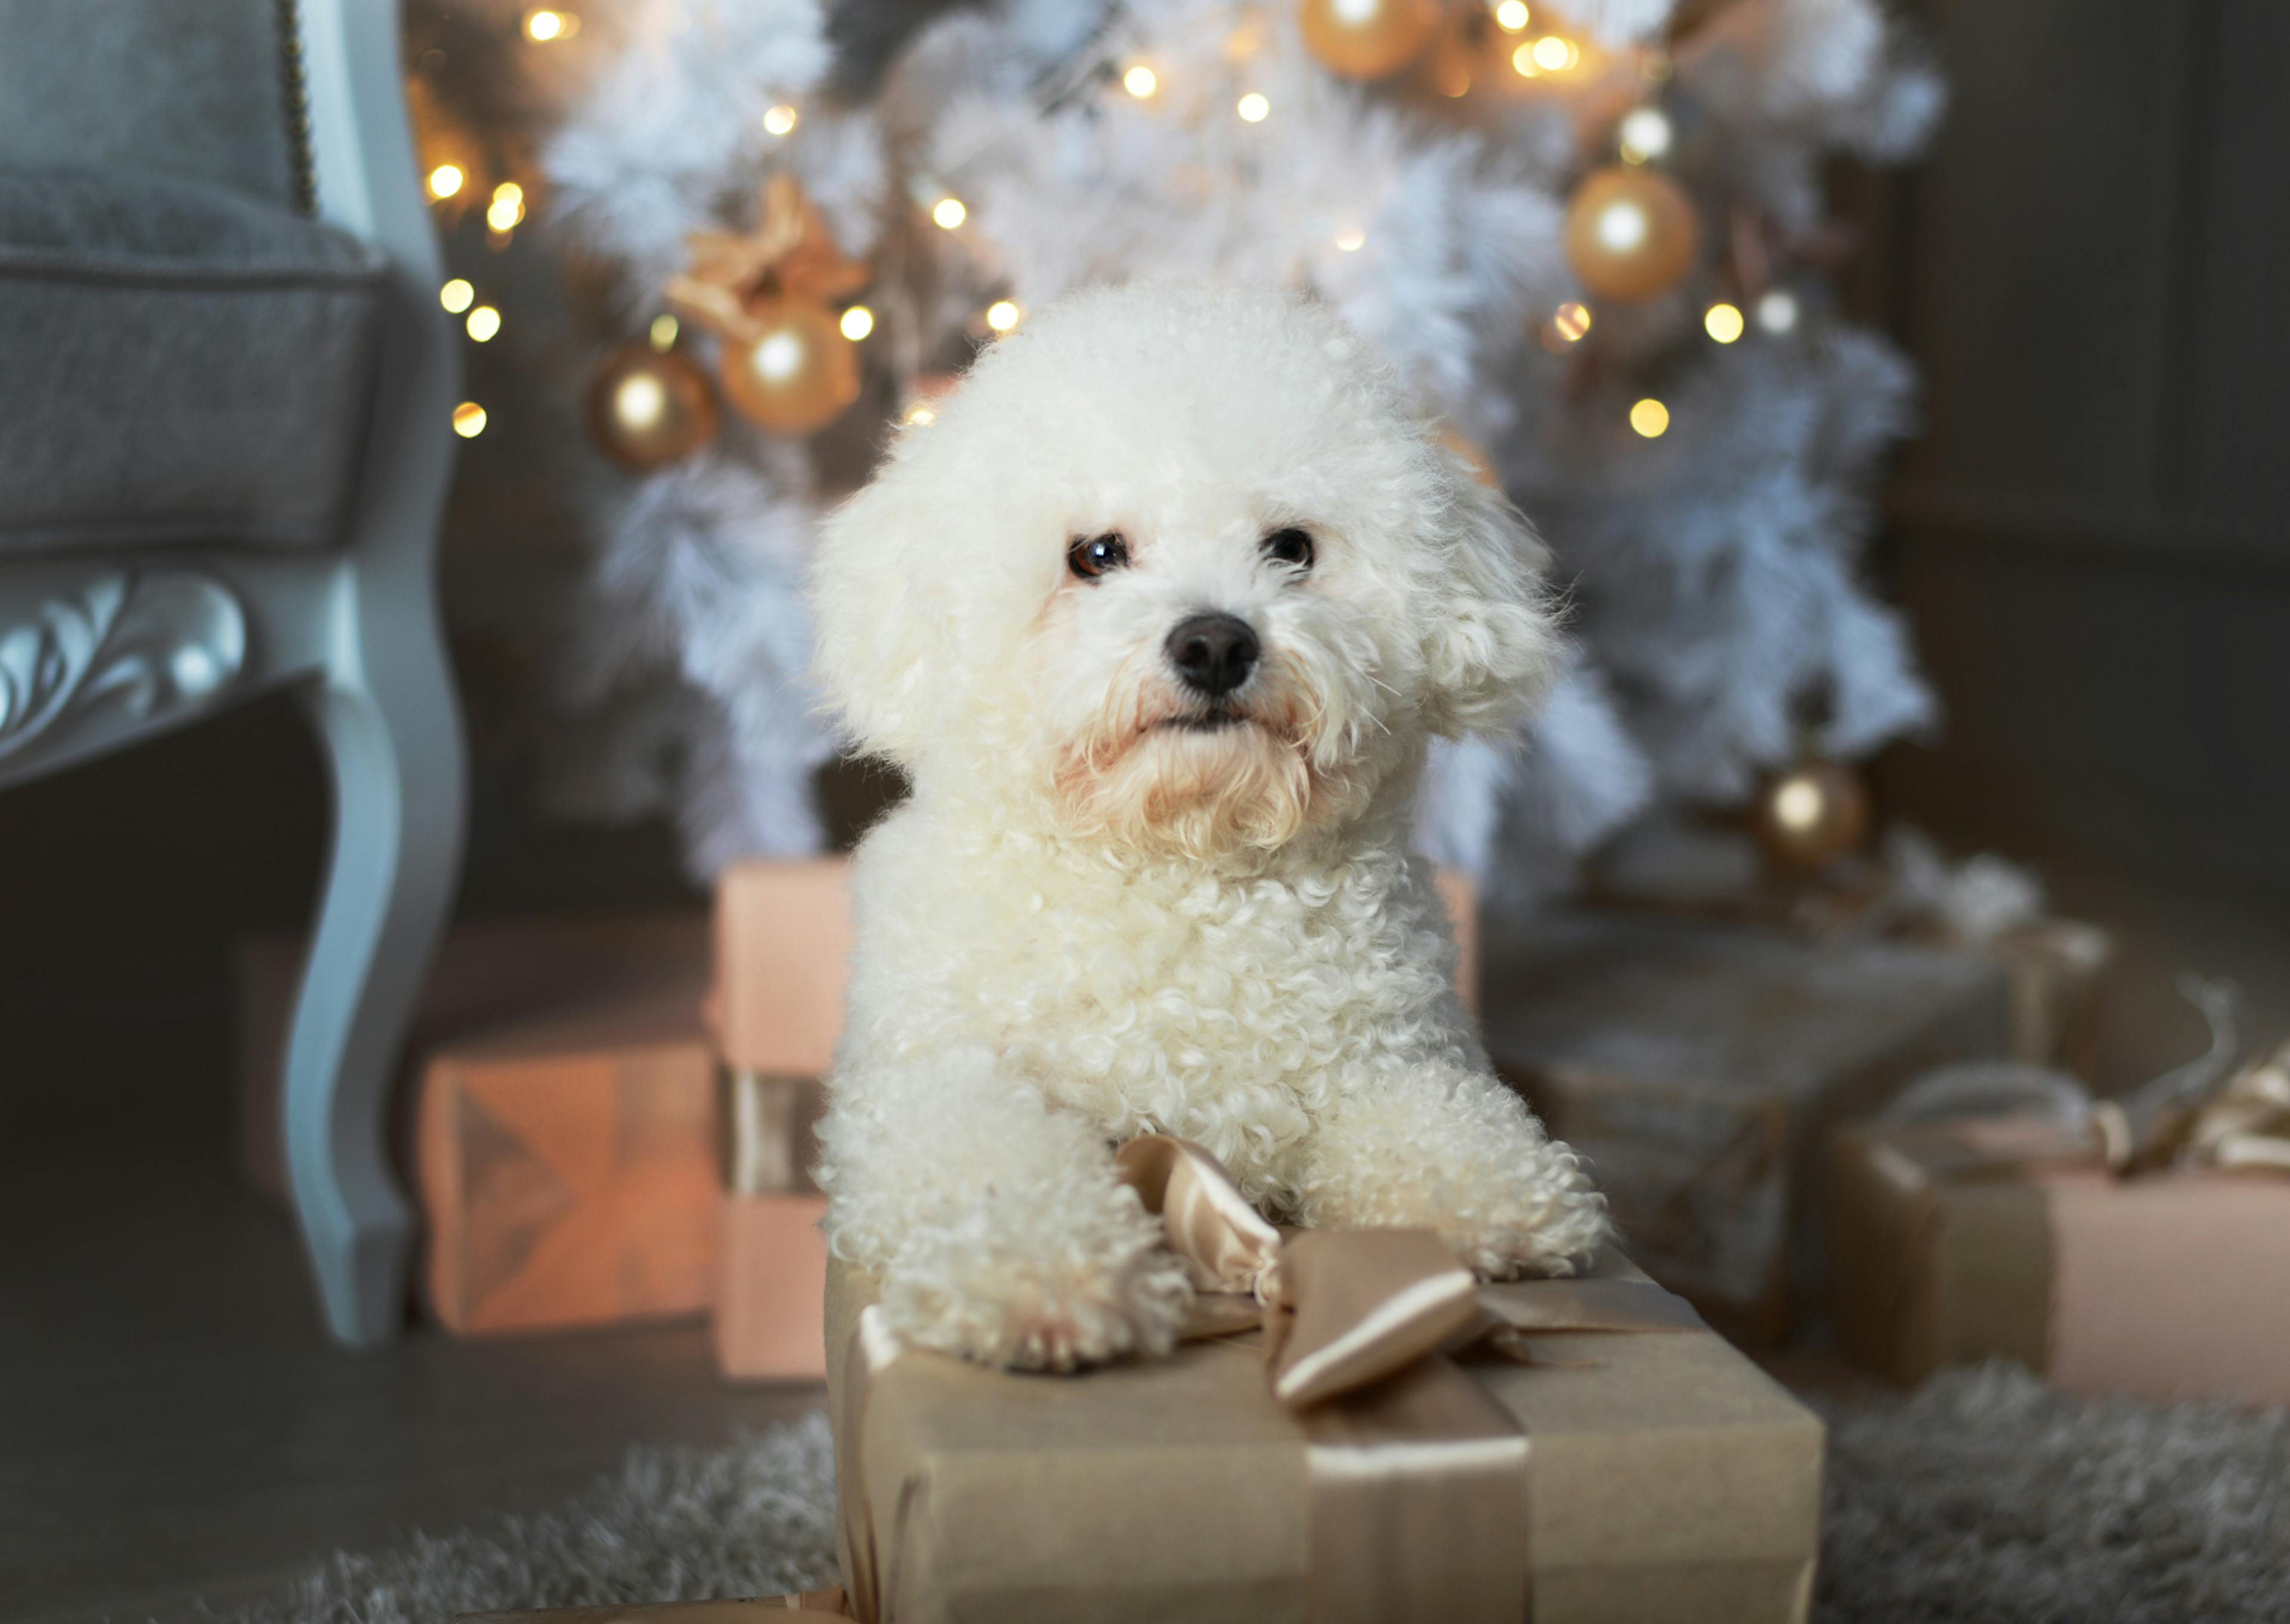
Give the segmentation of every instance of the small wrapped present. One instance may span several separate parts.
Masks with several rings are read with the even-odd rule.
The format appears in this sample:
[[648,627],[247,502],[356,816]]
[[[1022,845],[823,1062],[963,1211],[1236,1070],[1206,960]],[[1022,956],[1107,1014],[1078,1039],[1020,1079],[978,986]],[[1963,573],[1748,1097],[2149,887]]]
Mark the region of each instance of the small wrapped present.
[[2290,1404],[2290,1047],[2223,1079],[2188,1068],[2119,1101],[2092,1100],[2071,1078],[2019,1068],[1943,1074],[1903,1100],[1893,1120],[1839,1131],[1833,1148],[1830,1199],[1832,1307],[1841,1345],[1864,1364],[1907,1384],[1947,1364],[2000,1356],[2022,1361],[2071,1391],[2128,1394],[2157,1402],[2220,1396],[2259,1404]]
[[577,988],[571,1007],[464,1037],[431,1055],[420,1082],[417,1135],[418,1184],[426,1228],[428,1298],[437,1318],[459,1334],[532,1331],[703,1311],[715,1293],[720,1233],[716,1060],[699,1012],[705,984],[696,973],[678,981],[653,980],[614,996]]
[[837,1436],[841,1544],[851,1616],[881,1624],[995,1621],[1389,1624],[1565,1624],[1595,1619],[1803,1620],[1809,1606],[1818,1537],[1822,1433],[1818,1420],[1703,1325],[1689,1308],[1613,1255],[1589,1278],[1478,1287],[1427,1231],[1307,1232],[1286,1239],[1255,1215],[1205,1151],[1155,1137],[1124,1149],[1130,1177],[1204,1285],[1194,1339],[1168,1357],[1058,1377],[997,1372],[901,1344],[884,1323],[869,1279],[837,1264],[829,1280],[830,1398]]
[[717,1293],[714,1328],[718,1366],[726,1378],[751,1380],[821,1380],[826,1373],[823,1304],[828,1252],[821,1227],[827,1204],[810,1179],[815,1151],[813,1127],[821,1105],[821,1088],[816,1077],[769,1076],[743,1068],[727,1071],[725,1080],[725,1153],[721,1276]]
[[1813,1190],[1829,1125],[1874,1110],[1918,1075],[1953,1060],[2003,1057],[2009,1050],[2009,1010],[2005,974],[1985,956],[1873,941],[1814,943],[1771,930],[1634,911],[1579,908],[1544,915],[1532,938],[1496,943],[1489,956],[1486,1041],[1497,1069],[1525,1095],[1552,1131],[1587,1157],[1633,1256],[1661,1283],[1683,1293],[1729,1333],[1764,1342],[1785,1338],[1797,1305],[1819,1282]]

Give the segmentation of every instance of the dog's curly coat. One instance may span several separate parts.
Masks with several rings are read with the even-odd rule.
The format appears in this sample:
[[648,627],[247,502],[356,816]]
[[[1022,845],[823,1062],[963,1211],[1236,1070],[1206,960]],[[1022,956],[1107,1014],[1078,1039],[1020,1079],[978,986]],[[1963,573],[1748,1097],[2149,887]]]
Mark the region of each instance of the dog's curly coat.
[[[1191,1288],[1112,1164],[1114,1142],[1156,1129],[1205,1142],[1267,1211],[1309,1226],[1428,1225],[1482,1275],[1567,1271],[1604,1237],[1605,1215],[1573,1157],[1491,1073],[1451,985],[1453,948],[1424,865],[1406,853],[1407,809],[1431,734],[1509,729],[1550,677],[1558,643],[1532,568],[1540,550],[1517,513],[1404,402],[1395,379],[1328,315],[1281,295],[1132,287],[1072,297],[991,348],[934,425],[905,434],[881,474],[826,525],[814,578],[821,675],[860,742],[906,769],[914,794],[863,841],[853,876],[859,945],[819,1167],[837,1253],[883,1274],[883,1306],[905,1337],[994,1364],[1057,1368],[1171,1345]],[[1205,612],[1245,620],[1261,653],[1224,694],[1175,669],[1172,628]]]

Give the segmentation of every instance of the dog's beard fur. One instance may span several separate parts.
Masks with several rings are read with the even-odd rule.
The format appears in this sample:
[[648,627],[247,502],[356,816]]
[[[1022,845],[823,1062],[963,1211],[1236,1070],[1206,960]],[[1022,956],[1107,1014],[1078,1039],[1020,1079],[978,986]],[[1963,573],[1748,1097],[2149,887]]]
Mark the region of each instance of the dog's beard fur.
[[1326,707],[1310,686],[1303,661],[1274,651],[1254,681],[1231,703],[1203,701],[1169,684],[1154,659],[1141,659],[1117,675],[1091,726],[1062,751],[1054,782],[1060,807],[1073,827],[1126,845],[1201,859],[1232,851],[1275,849],[1356,799],[1349,773],[1324,761]]

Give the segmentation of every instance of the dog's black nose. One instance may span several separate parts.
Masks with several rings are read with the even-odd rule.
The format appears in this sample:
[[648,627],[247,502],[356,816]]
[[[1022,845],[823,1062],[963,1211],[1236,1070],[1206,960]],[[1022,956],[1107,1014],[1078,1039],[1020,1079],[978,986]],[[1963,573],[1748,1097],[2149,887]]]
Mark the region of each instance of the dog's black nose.
[[1260,655],[1260,643],[1246,621],[1229,613],[1209,612],[1193,615],[1177,624],[1165,644],[1170,661],[1188,686],[1205,697],[1214,700],[1236,690],[1247,680]]

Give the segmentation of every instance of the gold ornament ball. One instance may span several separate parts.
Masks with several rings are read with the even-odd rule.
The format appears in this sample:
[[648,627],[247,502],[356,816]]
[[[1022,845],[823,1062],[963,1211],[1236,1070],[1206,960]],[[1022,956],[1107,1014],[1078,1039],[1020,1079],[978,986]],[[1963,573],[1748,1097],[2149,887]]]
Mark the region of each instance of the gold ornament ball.
[[782,299],[751,311],[757,326],[750,337],[725,342],[719,373],[726,397],[734,408],[765,430],[790,436],[815,433],[843,413],[857,398],[861,386],[858,348],[841,332],[837,316],[821,303]]
[[1657,171],[1614,165],[1597,172],[1583,181],[1568,207],[1565,244],[1569,262],[1585,288],[1595,296],[1622,303],[1652,299],[1674,286],[1692,268],[1699,250],[1700,225],[1691,199],[1677,183]]
[[1300,20],[1305,44],[1321,64],[1337,76],[1357,80],[1380,79],[1405,68],[1424,53],[1438,28],[1441,13],[1435,0],[1300,0]]
[[651,471],[690,456],[712,441],[719,426],[719,411],[713,393],[701,369],[679,350],[659,352],[645,342],[627,344],[607,359],[592,385],[589,403],[589,430],[599,445],[621,465],[639,472]]
[[1799,765],[1768,782],[1757,799],[1754,813],[1755,832],[1770,860],[1780,868],[1804,873],[1817,872],[1859,848],[1869,834],[1870,817],[1869,796],[1858,776],[1845,767],[1825,762]]

